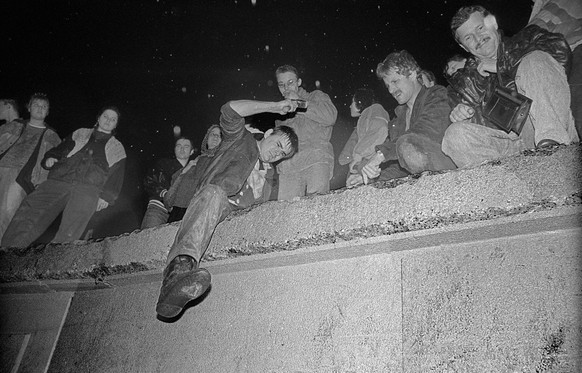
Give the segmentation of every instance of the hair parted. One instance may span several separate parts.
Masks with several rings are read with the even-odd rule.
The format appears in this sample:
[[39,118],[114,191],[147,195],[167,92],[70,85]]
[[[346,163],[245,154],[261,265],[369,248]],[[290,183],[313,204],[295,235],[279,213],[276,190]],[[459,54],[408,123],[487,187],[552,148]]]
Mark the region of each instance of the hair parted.
[[377,77],[381,79],[383,75],[388,74],[388,71],[392,69],[398,73],[402,75],[407,77],[413,72],[420,73],[420,68],[418,64],[414,58],[410,53],[405,50],[401,50],[403,51],[392,52],[385,58],[383,62],[379,63],[377,67],[376,72]]
[[484,17],[490,14],[490,12],[480,5],[475,5],[471,6],[461,7],[455,14],[452,18],[450,25],[451,31],[455,40],[457,40],[456,31],[461,26],[470,18],[473,13],[477,12],[481,13]]
[[285,158],[289,158],[299,151],[298,139],[297,135],[293,129],[288,126],[282,125],[274,128],[272,135],[280,134],[288,139],[290,143],[291,147],[291,153],[287,154]]

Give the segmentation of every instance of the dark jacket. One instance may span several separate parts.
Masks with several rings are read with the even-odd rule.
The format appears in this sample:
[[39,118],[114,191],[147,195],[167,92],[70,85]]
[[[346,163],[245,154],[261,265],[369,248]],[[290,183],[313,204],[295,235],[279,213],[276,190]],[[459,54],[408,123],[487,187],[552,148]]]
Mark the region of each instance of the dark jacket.
[[[221,109],[220,125],[222,133],[222,141],[212,158],[207,158],[203,164],[197,164],[191,186],[194,191],[194,195],[203,187],[210,184],[217,185],[230,197],[237,195],[241,191],[259,158],[258,146],[253,134],[246,130],[244,118],[234,111],[227,102]],[[255,201],[251,199],[239,204],[240,207],[248,207]]]
[[414,103],[408,131],[406,131],[406,112],[408,108],[407,104],[399,105],[395,110],[396,117],[390,121],[388,125],[389,131],[388,137],[383,144],[376,146],[376,150],[380,150],[383,154],[386,160],[397,160],[396,142],[398,138],[406,133],[415,133],[423,135],[436,142],[441,143],[445,132],[450,124],[449,115],[451,110],[448,99],[447,90],[444,86],[436,85],[430,88],[422,87]]
[[535,25],[529,25],[511,38],[503,38],[500,30],[501,41],[498,48],[497,57],[497,74],[491,74],[484,78],[477,70],[479,62],[474,57],[468,58],[464,68],[459,70],[448,79],[451,86],[464,103],[474,108],[476,113],[474,122],[490,127],[498,128],[492,124],[488,123],[481,116],[483,106],[491,96],[497,86],[502,86],[516,91],[515,78],[519,65],[524,57],[529,53],[537,50],[547,52],[563,66],[568,69],[571,57],[571,51],[563,35],[550,32]]
[[172,177],[176,171],[180,170],[184,166],[175,158],[164,158],[155,162],[154,166],[149,168],[143,183],[145,191],[148,195],[149,200],[154,199],[163,202],[163,194],[170,188]]
[[120,192],[123,183],[126,155],[123,145],[113,136],[87,128],[81,128],[74,132],[56,147],[48,151],[40,164],[47,170],[46,164],[47,158],[55,158],[58,162],[53,165],[48,174],[48,179],[57,180],[75,184],[93,185],[101,191],[100,197],[111,205],[115,202]]

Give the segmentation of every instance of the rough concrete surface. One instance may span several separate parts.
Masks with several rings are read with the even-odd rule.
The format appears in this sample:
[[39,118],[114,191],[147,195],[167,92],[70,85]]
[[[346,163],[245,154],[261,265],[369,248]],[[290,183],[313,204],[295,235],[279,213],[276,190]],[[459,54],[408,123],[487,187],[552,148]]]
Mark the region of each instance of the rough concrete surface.
[[[523,213],[568,204],[580,204],[581,146],[575,145],[538,152],[529,151],[521,155],[490,163],[471,169],[458,170],[437,174],[416,175],[389,183],[379,183],[290,202],[269,202],[244,211],[235,212],[217,227],[205,257],[206,261],[273,251],[292,250],[302,247],[421,229],[474,220],[484,220],[512,214]],[[60,245],[49,245],[25,249],[1,249],[0,254],[0,282],[106,276],[117,273],[125,273],[162,268],[177,228],[177,223],[94,242],[82,242]]]

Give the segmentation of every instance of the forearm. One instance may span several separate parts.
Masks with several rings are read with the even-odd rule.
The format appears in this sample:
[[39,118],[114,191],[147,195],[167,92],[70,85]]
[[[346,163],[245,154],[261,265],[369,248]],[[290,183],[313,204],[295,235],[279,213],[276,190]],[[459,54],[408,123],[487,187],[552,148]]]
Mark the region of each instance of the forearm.
[[242,117],[250,116],[255,114],[268,112],[269,113],[278,113],[280,110],[280,105],[276,102],[257,101],[251,100],[237,100],[235,101],[230,101],[229,104],[232,109]]

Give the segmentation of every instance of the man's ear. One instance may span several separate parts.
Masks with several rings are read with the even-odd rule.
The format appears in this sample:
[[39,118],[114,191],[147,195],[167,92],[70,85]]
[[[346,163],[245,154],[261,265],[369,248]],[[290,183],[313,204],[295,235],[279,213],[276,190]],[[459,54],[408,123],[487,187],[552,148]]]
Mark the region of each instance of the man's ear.
[[300,86],[301,86],[302,82],[301,78],[298,78],[297,81],[297,85]]
[[266,138],[271,135],[274,131],[274,129],[272,128],[268,130],[264,133],[264,138]]
[[484,23],[487,28],[492,28],[496,30],[498,29],[498,25],[495,16],[491,14],[488,14],[484,19]]

